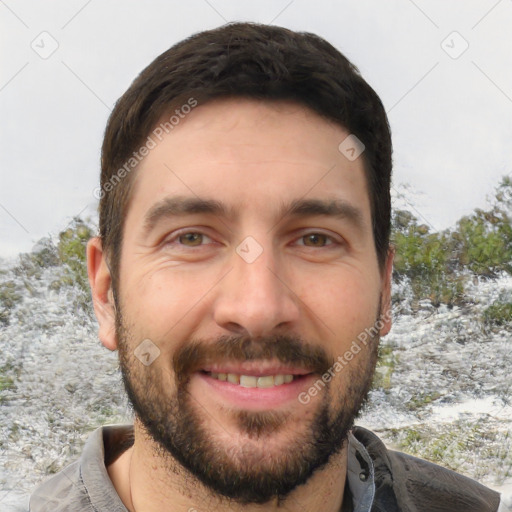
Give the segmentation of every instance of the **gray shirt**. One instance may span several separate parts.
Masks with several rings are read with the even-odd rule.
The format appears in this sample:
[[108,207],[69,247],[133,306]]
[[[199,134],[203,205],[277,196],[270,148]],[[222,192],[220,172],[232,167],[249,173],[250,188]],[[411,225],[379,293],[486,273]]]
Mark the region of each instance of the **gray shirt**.
[[[93,432],[86,443],[80,459],[46,481],[35,490],[30,499],[30,512],[127,512],[107,473],[107,466],[133,443],[133,427],[129,425],[102,427]],[[352,503],[344,503],[343,509],[358,512],[369,512],[374,499],[375,491],[373,463],[365,447],[350,432],[348,442],[348,460],[346,496]]]
[[[344,499],[340,512],[432,512],[500,512],[506,509],[498,493],[465,476],[427,461],[397,451],[389,450],[375,434],[361,427],[354,427],[348,438],[348,463]],[[105,426],[95,431],[87,441],[80,459],[39,486],[30,497],[30,512],[127,512],[108,476],[106,467],[133,443],[133,426]]]

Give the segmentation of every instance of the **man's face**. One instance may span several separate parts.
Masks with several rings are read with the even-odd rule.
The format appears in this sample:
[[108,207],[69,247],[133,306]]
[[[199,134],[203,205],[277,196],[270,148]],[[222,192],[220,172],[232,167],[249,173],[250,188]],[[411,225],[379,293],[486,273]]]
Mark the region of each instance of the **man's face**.
[[[390,272],[379,272],[372,233],[370,205],[362,158],[350,161],[337,148],[349,133],[302,107],[287,103],[265,103],[236,99],[199,105],[149,153],[138,168],[124,229],[116,328],[124,380],[139,420],[161,448],[161,453],[180,463],[214,491],[242,502],[264,502],[278,495],[283,496],[302,483],[339,451],[369,387],[376,361],[377,335],[328,381],[320,379],[350,347],[359,334],[374,326],[380,312],[388,308]],[[145,362],[160,354],[147,366],[135,354],[145,339]],[[316,382],[317,394],[307,392]],[[380,334],[385,334],[390,326],[386,323]]]

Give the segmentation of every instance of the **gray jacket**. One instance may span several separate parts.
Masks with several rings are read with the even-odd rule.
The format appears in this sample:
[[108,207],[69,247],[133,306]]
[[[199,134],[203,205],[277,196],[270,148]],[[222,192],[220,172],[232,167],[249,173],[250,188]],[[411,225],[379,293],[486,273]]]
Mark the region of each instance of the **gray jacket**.
[[[361,427],[354,427],[349,438],[349,448],[347,480],[341,512],[497,512],[501,495],[473,480],[429,462],[396,451],[388,450],[376,435]],[[80,459],[46,481],[35,490],[30,499],[30,512],[127,512],[109,479],[106,467],[133,443],[133,426],[110,426],[97,429],[87,441]]]

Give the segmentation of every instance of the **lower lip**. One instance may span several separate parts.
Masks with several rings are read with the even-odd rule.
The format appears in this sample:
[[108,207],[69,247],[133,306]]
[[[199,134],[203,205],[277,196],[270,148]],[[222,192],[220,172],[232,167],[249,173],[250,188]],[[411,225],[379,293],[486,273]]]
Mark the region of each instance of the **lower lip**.
[[309,388],[314,380],[314,374],[305,375],[288,383],[268,388],[248,388],[225,381],[221,381],[210,376],[202,372],[198,372],[192,380],[196,380],[201,385],[201,396],[205,396],[204,391],[208,394],[212,392],[221,397],[222,401],[227,401],[236,407],[248,410],[264,410],[273,409],[294,402],[299,403],[298,398],[299,394]]

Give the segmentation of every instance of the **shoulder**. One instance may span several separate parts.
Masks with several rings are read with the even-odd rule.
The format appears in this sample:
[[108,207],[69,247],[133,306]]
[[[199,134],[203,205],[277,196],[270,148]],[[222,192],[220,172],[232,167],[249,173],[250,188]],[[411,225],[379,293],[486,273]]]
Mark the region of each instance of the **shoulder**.
[[101,427],[91,433],[85,445],[79,460],[71,464],[38,486],[30,497],[30,512],[95,512],[99,510],[109,510],[109,512],[126,511],[115,490],[109,478],[105,463],[119,456],[133,441],[133,427],[129,425],[119,425]]
[[30,512],[61,512],[73,510],[78,511],[89,511],[93,512],[83,481],[80,474],[80,463],[78,460],[45,481],[36,488],[30,497],[30,503],[29,508]]
[[[414,457],[404,453],[387,449],[380,439],[373,433],[361,427],[355,427],[353,431],[354,436],[365,446],[374,464],[376,493],[376,503],[380,500],[389,507],[375,510],[393,510],[453,512],[497,512],[500,501],[500,494],[465,476],[425,460]],[[394,502],[394,508],[390,505]]]

